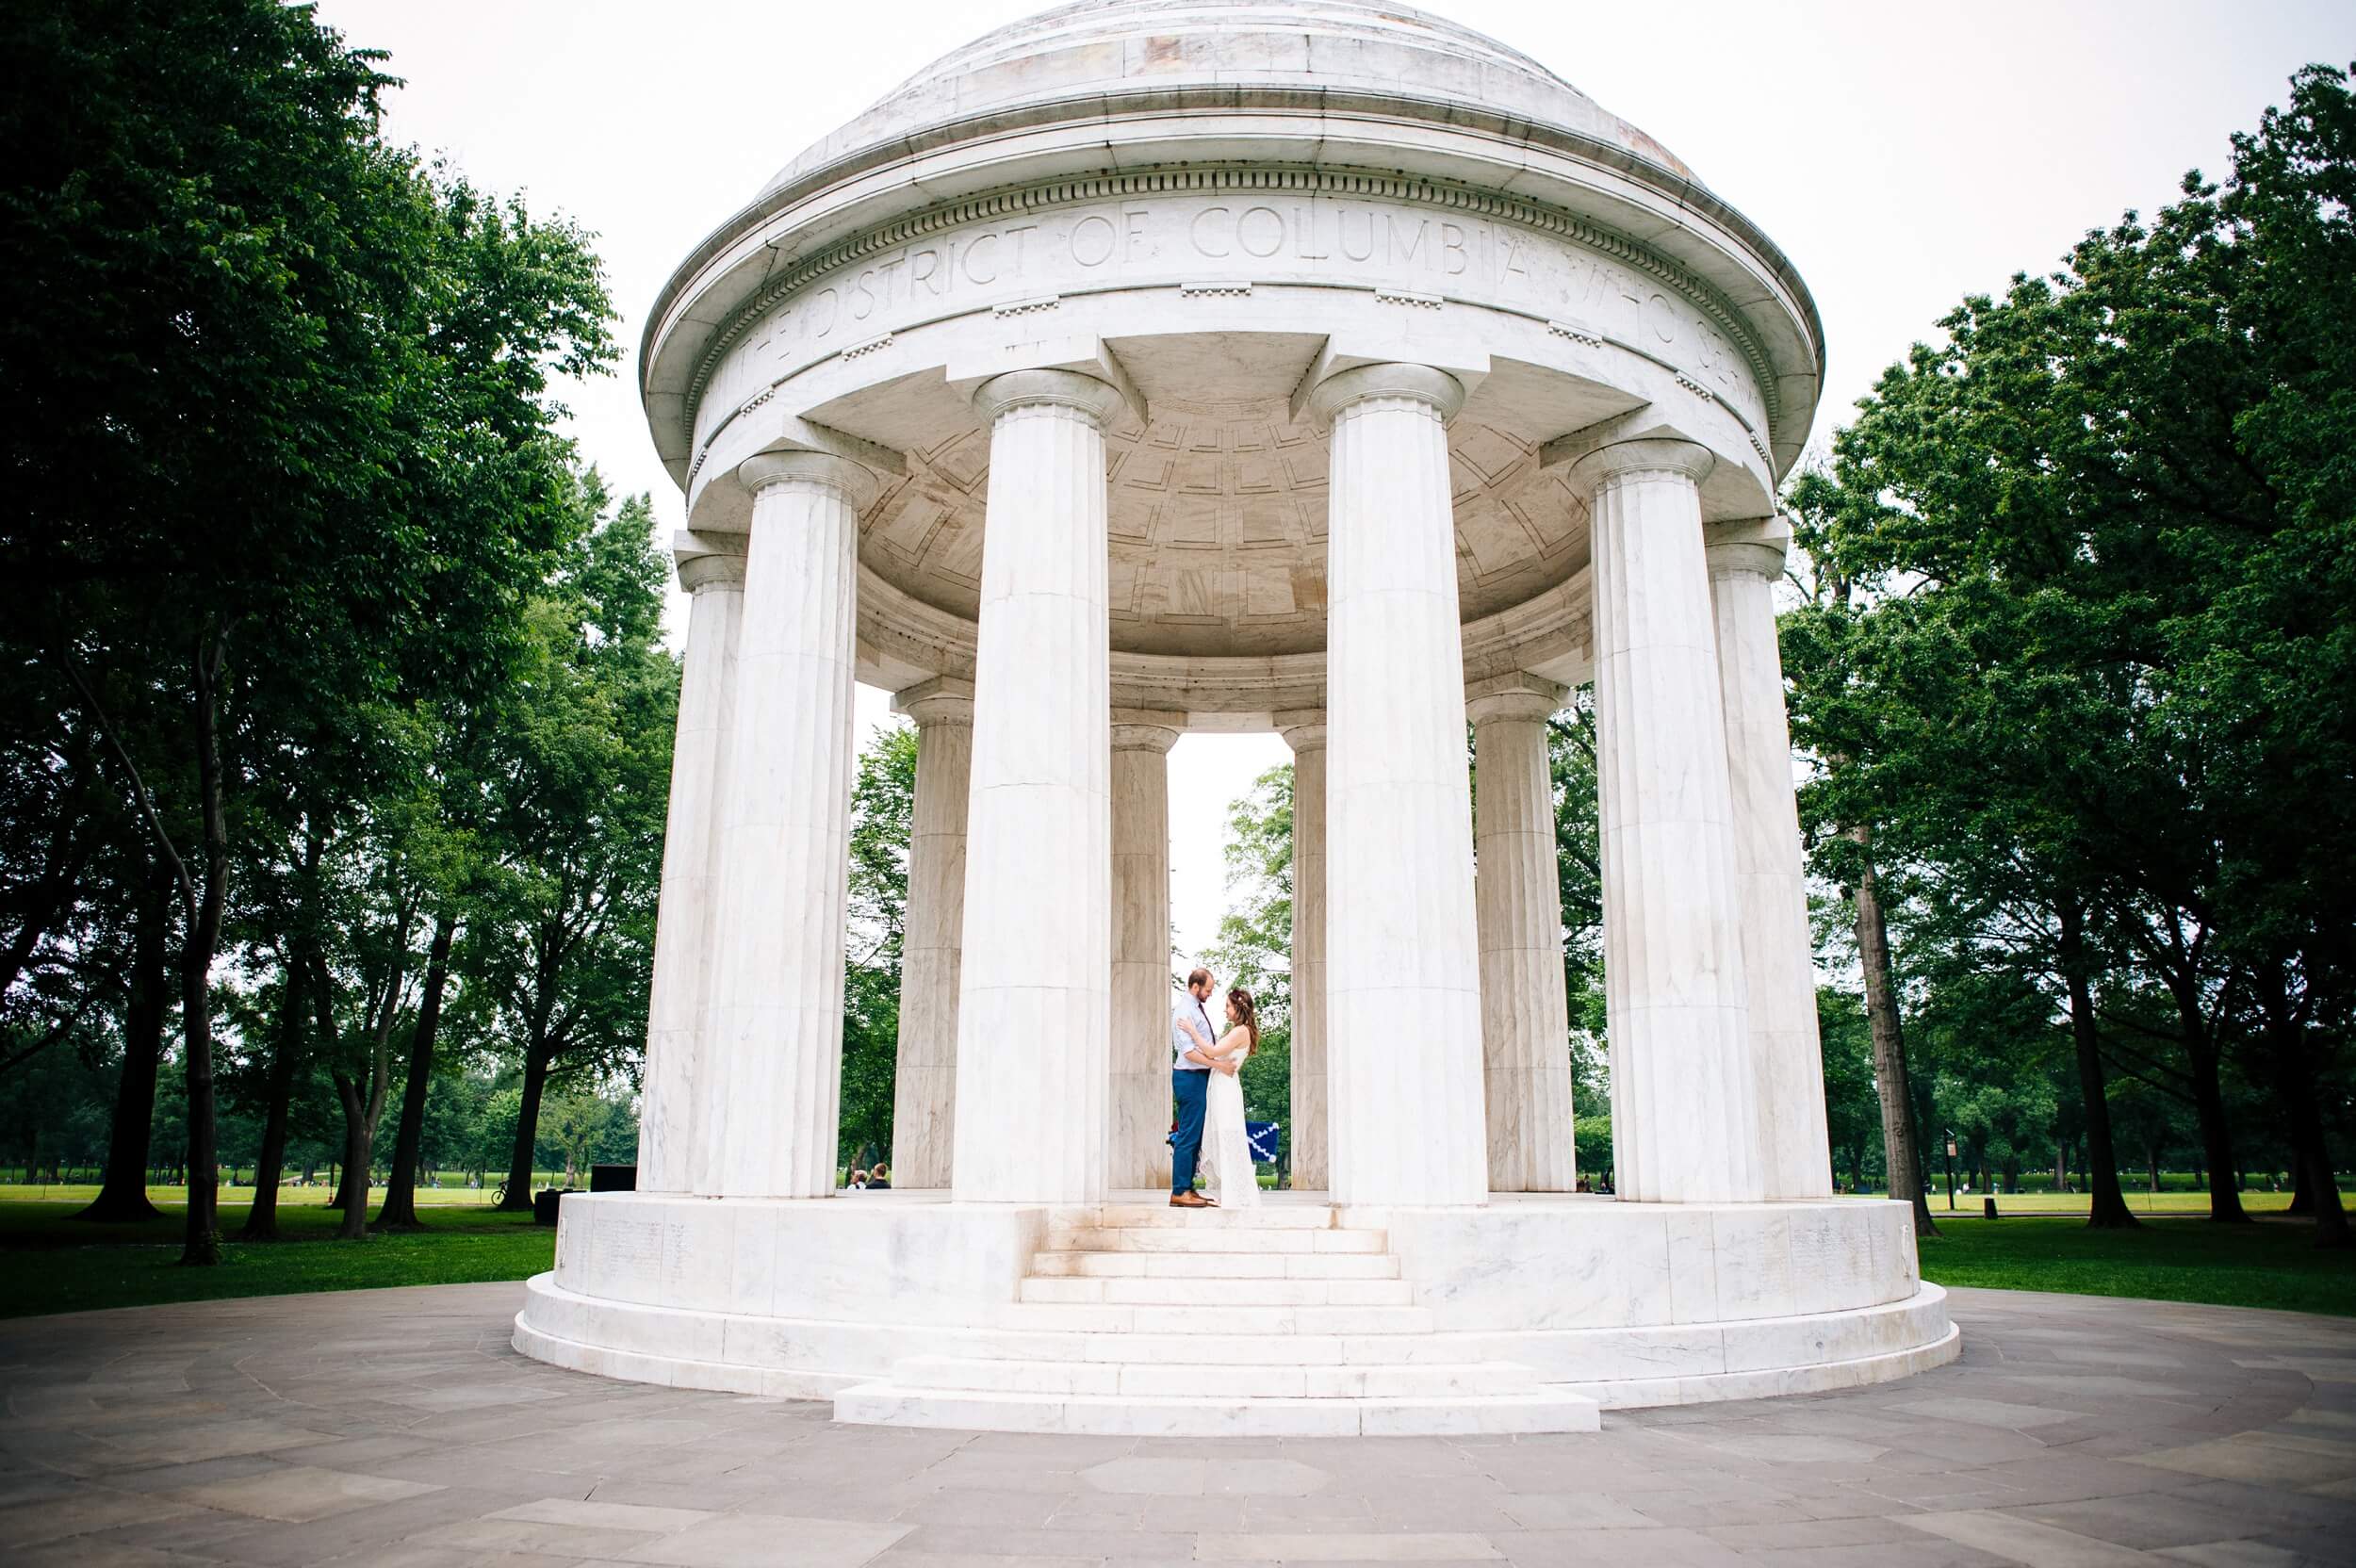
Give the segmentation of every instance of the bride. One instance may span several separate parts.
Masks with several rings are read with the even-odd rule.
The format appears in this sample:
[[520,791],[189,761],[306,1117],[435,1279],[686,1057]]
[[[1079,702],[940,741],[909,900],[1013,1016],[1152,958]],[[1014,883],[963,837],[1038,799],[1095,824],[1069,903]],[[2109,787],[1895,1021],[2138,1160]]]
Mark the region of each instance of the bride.
[[1239,1083],[1239,1070],[1257,1044],[1258,1031],[1254,1003],[1249,991],[1236,987],[1226,993],[1226,1019],[1231,1027],[1206,1053],[1218,1060],[1234,1059],[1238,1073],[1213,1071],[1209,1076],[1203,1150],[1206,1177],[1206,1196],[1221,1207],[1231,1209],[1257,1206],[1261,1193],[1245,1127],[1245,1110]]

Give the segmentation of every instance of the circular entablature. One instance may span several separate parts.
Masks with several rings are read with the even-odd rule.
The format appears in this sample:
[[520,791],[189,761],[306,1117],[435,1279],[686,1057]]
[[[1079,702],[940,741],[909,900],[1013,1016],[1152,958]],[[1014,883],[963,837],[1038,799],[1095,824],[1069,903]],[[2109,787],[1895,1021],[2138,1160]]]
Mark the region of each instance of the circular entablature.
[[[1252,659],[1324,648],[1328,450],[1325,436],[1278,400],[1244,400],[1158,397],[1146,419],[1125,418],[1108,434],[1108,578],[1112,646],[1120,652],[1210,659]],[[1525,602],[1575,575],[1586,559],[1586,509],[1555,470],[1542,468],[1536,445],[1509,428],[1460,418],[1449,433],[1455,493],[1459,592],[1464,620],[1477,620]],[[989,434],[975,427],[906,452],[908,471],[862,517],[860,564],[916,601],[964,620],[977,617],[988,480]]]

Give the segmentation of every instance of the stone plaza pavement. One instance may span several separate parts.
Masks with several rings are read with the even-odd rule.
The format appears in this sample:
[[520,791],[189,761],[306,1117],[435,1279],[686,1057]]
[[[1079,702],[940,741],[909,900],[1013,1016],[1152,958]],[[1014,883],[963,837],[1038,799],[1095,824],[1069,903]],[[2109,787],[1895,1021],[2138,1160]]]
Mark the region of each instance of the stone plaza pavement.
[[827,1406],[612,1382],[526,1361],[507,1345],[522,1286],[499,1283],[237,1300],[0,1322],[0,1562],[15,1565],[207,1564],[546,1565],[593,1563],[1007,1568],[1007,1564],[1371,1562],[1662,1565],[2079,1565],[2356,1563],[2356,1320],[2100,1298],[1956,1290],[1966,1348],[1958,1364],[1886,1387],[1778,1400],[1610,1413],[1601,1433],[1531,1438],[1178,1441],[1014,1436],[832,1425]]

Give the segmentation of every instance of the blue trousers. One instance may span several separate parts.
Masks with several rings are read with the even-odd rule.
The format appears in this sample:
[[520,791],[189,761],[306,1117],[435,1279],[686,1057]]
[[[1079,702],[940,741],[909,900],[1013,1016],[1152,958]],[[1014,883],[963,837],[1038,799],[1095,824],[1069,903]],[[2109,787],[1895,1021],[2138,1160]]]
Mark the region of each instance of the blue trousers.
[[1172,1088],[1177,1106],[1177,1126],[1172,1141],[1173,1155],[1172,1196],[1193,1191],[1204,1124],[1209,1071],[1198,1070],[1172,1070]]

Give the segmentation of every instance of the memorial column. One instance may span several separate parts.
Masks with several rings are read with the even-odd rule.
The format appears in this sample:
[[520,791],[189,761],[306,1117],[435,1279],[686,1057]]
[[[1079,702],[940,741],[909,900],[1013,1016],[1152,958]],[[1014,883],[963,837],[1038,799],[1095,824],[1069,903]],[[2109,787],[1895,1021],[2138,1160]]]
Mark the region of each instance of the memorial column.
[[980,599],[957,1053],[953,1189],[957,1200],[1067,1203],[1101,1201],[1107,1175],[1110,1058],[1110,713],[1105,430],[1122,404],[1118,389],[1073,371],[1032,370],[1003,374],[981,384],[973,402],[991,432]]
[[1805,876],[1774,599],[1791,536],[1782,520],[1771,517],[1707,525],[1705,533],[1728,755],[1742,957],[1747,985],[1749,1032],[1758,1080],[1758,1116],[1766,1196],[1772,1199],[1812,1199],[1831,1196],[1830,1162]]
[[850,791],[853,772],[852,708],[859,510],[875,493],[874,478],[854,463],[813,452],[770,452],[746,460],[736,472],[753,497],[716,905],[713,1032],[703,1075],[697,1191],[711,1196],[805,1198],[829,1195],[836,1187]]
[[1564,687],[1538,677],[1517,674],[1477,685],[1467,706],[1474,725],[1476,876],[1490,1186],[1492,1191],[1568,1192],[1576,1186],[1568,1026],[1553,790],[1546,722],[1568,695]]
[[894,709],[916,722],[918,739],[897,1034],[892,1180],[896,1188],[944,1188],[950,1185],[956,1082],[957,1026],[973,710],[971,683],[940,676],[895,694]]
[[1294,754],[1292,837],[1293,916],[1290,958],[1290,1180],[1295,1190],[1326,1191],[1331,1179],[1327,1049],[1326,858],[1327,728],[1322,710],[1278,712],[1274,722]]
[[1574,487],[1590,496],[1600,823],[1616,1193],[1624,1199],[1677,1202],[1753,1201],[1764,1197],[1741,939],[1726,733],[1697,486],[1713,461],[1704,447],[1675,439],[1637,439],[1607,445],[1579,459],[1571,471]]
[[1172,1111],[1170,1010],[1171,1006],[1168,754],[1185,730],[1185,713],[1115,710],[1111,728],[1111,1120],[1108,1180],[1112,1188],[1166,1187],[1170,1176],[1168,1134]]
[[692,596],[677,721],[652,975],[637,1171],[638,1190],[669,1193],[691,1191],[696,1149],[699,1090],[709,1033],[714,900],[722,824],[745,569],[742,539],[680,532],[673,546],[679,584]]
[[1330,429],[1328,612],[1328,1043],[1331,1191],[1337,1204],[1479,1205],[1487,1196],[1480,1002],[1459,597],[1446,422],[1463,403],[1462,384],[1432,367],[1380,363],[1337,372],[1314,388],[1310,404]]

